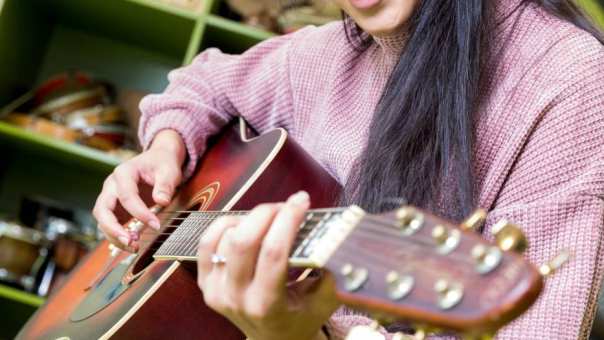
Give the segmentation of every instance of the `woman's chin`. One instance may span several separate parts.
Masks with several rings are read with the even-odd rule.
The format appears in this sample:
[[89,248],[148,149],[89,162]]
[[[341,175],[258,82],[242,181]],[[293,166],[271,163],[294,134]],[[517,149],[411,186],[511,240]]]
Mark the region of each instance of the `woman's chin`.
[[389,36],[398,33],[404,25],[404,21],[403,23],[395,22],[389,23],[379,19],[375,18],[371,18],[363,22],[357,22],[362,29],[369,34],[375,37]]

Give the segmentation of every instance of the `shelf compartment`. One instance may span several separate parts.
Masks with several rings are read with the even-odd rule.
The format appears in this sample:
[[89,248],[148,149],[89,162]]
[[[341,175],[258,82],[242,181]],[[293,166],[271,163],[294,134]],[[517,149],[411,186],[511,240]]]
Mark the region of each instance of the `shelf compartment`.
[[239,53],[243,52],[252,46],[266,39],[276,36],[276,34],[265,30],[260,29],[215,15],[209,15],[207,18],[207,25],[204,38],[202,44],[202,49],[210,47],[219,47],[223,52],[230,53]]
[[39,152],[45,155],[53,155],[71,162],[75,162],[81,165],[86,165],[99,171],[108,173],[116,166],[120,163],[119,159],[103,152],[84,146],[67,142],[49,137],[23,129],[7,123],[0,121],[0,144],[11,144],[20,148],[24,148]]
[[[69,70],[79,69],[101,79],[109,81],[122,88],[128,88],[150,92],[158,92],[164,89],[167,83],[166,75],[169,71],[182,65],[189,46],[192,32],[198,21],[194,15],[183,16],[150,5],[148,1],[122,0],[92,0],[82,1],[60,0],[49,1],[41,0],[5,0],[0,15],[0,64],[12,66],[0,68],[0,107],[39,84],[49,76]],[[27,29],[22,28],[26,21]]]

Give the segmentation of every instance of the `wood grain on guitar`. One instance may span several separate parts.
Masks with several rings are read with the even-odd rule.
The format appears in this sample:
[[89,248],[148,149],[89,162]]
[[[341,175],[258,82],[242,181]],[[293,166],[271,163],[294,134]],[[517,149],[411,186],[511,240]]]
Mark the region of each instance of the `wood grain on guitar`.
[[[233,124],[214,139],[193,177],[183,186],[171,204],[159,212],[162,228],[159,234],[148,227],[142,231],[142,245],[137,255],[109,250],[105,241],[76,268],[70,278],[29,321],[19,334],[20,339],[40,338],[163,339],[244,339],[243,334],[224,318],[203,304],[202,294],[197,287],[194,262],[197,240],[214,218],[226,214],[244,214],[259,203],[284,200],[295,191],[305,190],[311,194],[313,206],[301,227],[289,261],[293,267],[322,268],[331,272],[336,278],[338,297],[343,303],[370,313],[380,320],[390,322],[404,321],[418,326],[417,337],[428,331],[456,331],[472,337],[490,334],[525,311],[536,300],[544,282],[538,269],[513,250],[520,249],[524,240],[517,227],[504,223],[499,226],[498,245],[494,245],[472,232],[484,219],[485,213],[476,213],[459,227],[426,212],[408,206],[380,215],[367,214],[360,207],[330,208],[337,200],[341,188],[334,179],[280,128],[257,137],[248,136],[249,129]],[[140,223],[131,220],[126,226],[140,228]],[[552,263],[552,270],[562,262]]]

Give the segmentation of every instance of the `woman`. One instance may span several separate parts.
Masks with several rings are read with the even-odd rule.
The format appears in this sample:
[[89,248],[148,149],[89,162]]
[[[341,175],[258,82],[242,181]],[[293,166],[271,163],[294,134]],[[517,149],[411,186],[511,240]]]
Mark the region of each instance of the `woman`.
[[[373,212],[387,209],[392,198],[405,197],[410,203],[458,220],[477,206],[490,210],[485,232],[499,219],[506,218],[522,225],[531,245],[526,256],[535,263],[544,262],[565,248],[574,250],[573,260],[547,281],[545,291],[530,311],[497,334],[503,339],[568,339],[588,336],[602,273],[602,240],[604,177],[604,52],[599,35],[569,1],[539,0],[336,0],[346,14],[344,21],[267,40],[240,56],[225,55],[214,49],[202,53],[191,65],[170,73],[170,87],[164,93],[143,99],[140,137],[146,152],[118,167],[106,181],[93,212],[110,241],[126,249],[136,249],[137,241],[121,228],[112,212],[118,201],[133,215],[156,229],[160,223],[139,198],[137,184],[143,181],[153,186],[153,198],[158,204],[167,205],[181,179],[191,174],[208,138],[236,116],[242,116],[259,132],[281,125],[347,189],[343,201],[354,202]],[[199,250],[199,282],[207,304],[233,321],[250,339],[306,339],[341,338],[352,325],[370,323],[366,318],[336,309],[331,278],[293,288],[285,286],[286,259],[295,229],[309,203],[308,194],[297,193],[284,204],[262,205],[244,219],[227,218],[214,223],[201,240]],[[224,255],[226,263],[213,265],[210,260],[212,254]]]

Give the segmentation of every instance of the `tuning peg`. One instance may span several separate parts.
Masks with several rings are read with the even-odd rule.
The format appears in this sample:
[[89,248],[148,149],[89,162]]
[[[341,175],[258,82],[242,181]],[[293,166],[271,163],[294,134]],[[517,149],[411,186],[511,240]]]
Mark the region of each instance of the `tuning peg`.
[[394,340],[405,340],[406,335],[405,334],[401,332],[396,332],[398,333],[395,333],[391,339]]
[[413,234],[422,228],[424,224],[424,215],[413,208],[409,207],[403,207],[397,210],[396,215],[400,229],[405,236],[409,236]]
[[410,293],[413,288],[415,284],[415,280],[413,276],[407,275],[401,275],[395,271],[392,271],[387,274],[385,279],[388,286],[388,294],[389,298],[395,301],[402,299]]
[[569,250],[564,250],[559,254],[552,259],[547,263],[540,266],[539,269],[540,273],[544,276],[549,276],[551,275],[569,260],[571,255]]
[[494,337],[494,335],[490,333],[485,333],[483,334],[466,334],[462,335],[462,339],[465,340],[492,340]]
[[459,230],[455,229],[449,230],[445,227],[441,225],[436,225],[432,230],[432,237],[437,245],[437,251],[441,254],[445,255],[450,253],[457,248],[461,240],[461,236]]
[[487,212],[483,209],[478,209],[472,213],[468,218],[461,223],[460,228],[465,231],[476,230],[483,224],[487,217]]
[[386,340],[385,336],[378,331],[380,325],[375,321],[368,325],[360,325],[352,327],[345,339],[346,340]]
[[471,255],[475,262],[475,268],[478,273],[482,274],[486,274],[490,272],[496,268],[501,262],[503,257],[502,251],[498,247],[494,246],[487,247],[481,244],[478,244],[471,249]]
[[496,242],[500,249],[507,251],[511,250],[519,253],[523,253],[528,246],[528,242],[524,234],[518,226],[514,224],[510,223],[506,220],[501,220],[493,226],[492,231]]
[[427,335],[427,331],[426,329],[422,327],[419,327],[415,329],[414,338],[414,340],[422,340],[426,339]]
[[362,267],[356,268],[350,264],[346,264],[341,268],[340,273],[345,277],[345,289],[350,292],[356,291],[356,290],[360,289],[363,285],[368,279],[369,274],[367,269]]
[[445,279],[440,279],[434,284],[434,289],[438,295],[437,304],[442,310],[446,310],[450,309],[454,307],[461,302],[464,294],[464,290],[462,285],[458,283],[452,282]]

